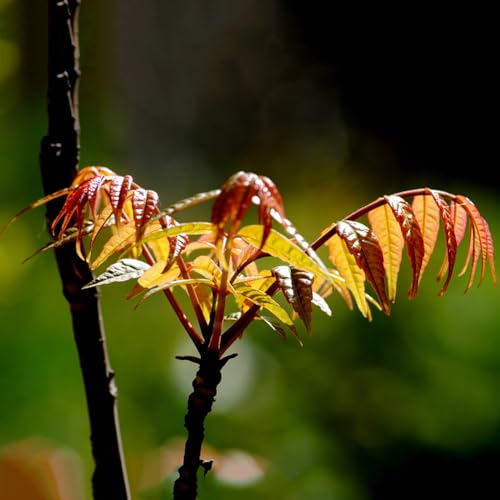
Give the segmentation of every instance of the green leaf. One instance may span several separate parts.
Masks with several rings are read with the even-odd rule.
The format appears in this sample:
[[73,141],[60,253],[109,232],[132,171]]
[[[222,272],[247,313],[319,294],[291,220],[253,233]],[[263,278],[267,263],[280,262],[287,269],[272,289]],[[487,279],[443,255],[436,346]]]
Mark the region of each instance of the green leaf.
[[279,320],[288,325],[293,325],[293,321],[285,310],[272,298],[264,292],[255,288],[246,286],[235,289],[237,294],[264,308],[276,316]]
[[[268,237],[263,246],[262,250],[272,256],[278,258],[296,268],[313,273],[313,274],[323,276],[330,280],[334,279],[334,276],[316,262],[299,247],[282,234],[272,229]],[[249,225],[240,229],[238,235],[257,248],[260,246],[264,232],[264,227],[261,225]]]
[[123,282],[140,277],[150,266],[150,265],[142,261],[134,259],[125,258],[113,264],[107,268],[105,272],[100,275],[83,287],[83,289],[91,288],[96,286],[118,282]]
[[207,222],[193,222],[191,223],[181,223],[177,225],[152,232],[140,240],[139,244],[141,244],[161,238],[183,234],[190,235],[198,235],[209,234],[215,230],[214,224]]
[[117,226],[116,231],[108,240],[104,245],[99,255],[91,264],[91,269],[94,270],[101,266],[107,259],[116,253],[121,252],[135,241],[136,230],[133,224],[129,224]]

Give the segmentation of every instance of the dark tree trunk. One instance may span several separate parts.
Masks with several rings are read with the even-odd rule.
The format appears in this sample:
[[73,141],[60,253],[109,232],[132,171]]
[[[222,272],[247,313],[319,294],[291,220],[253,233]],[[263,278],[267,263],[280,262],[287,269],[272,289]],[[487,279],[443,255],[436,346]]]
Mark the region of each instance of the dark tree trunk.
[[[74,245],[66,245],[55,250],[64,295],[70,306],[74,335],[81,367],[89,415],[92,451],[95,462],[95,469],[92,480],[93,493],[95,500],[130,499],[123,457],[116,406],[116,389],[113,372],[109,364],[98,296],[95,289],[81,290],[82,286],[93,279],[88,264],[77,257]],[[47,195],[70,185],[76,174],[79,162],[79,129],[78,96],[79,61],[78,46],[78,16],[79,0],[48,0],[49,37],[48,50],[48,135],[43,138],[41,146],[40,164],[44,190]],[[49,225],[59,211],[62,202],[57,200],[50,203],[47,210],[47,221]]]

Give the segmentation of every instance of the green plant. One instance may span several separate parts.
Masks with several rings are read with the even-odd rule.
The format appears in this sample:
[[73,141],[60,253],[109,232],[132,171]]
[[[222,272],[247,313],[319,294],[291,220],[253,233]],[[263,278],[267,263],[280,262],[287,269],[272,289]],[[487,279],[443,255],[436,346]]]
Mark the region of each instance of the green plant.
[[[106,269],[83,287],[87,289],[101,285],[135,280],[127,299],[139,298],[138,305],[159,292],[165,296],[199,355],[178,357],[198,365],[185,419],[188,434],[183,462],[174,489],[174,498],[197,498],[197,469],[211,467],[200,458],[205,418],[211,410],[223,367],[235,354],[227,355],[228,348],[240,338],[253,321],[261,321],[285,338],[288,332],[301,341],[295,321],[299,317],[307,331],[311,331],[313,305],[330,315],[330,309],[325,299],[333,293],[339,293],[351,309],[355,305],[366,318],[371,319],[371,306],[388,314],[396,297],[397,281],[404,247],[408,255],[412,273],[408,297],[416,298],[422,276],[434,251],[439,231],[442,226],[446,248],[438,279],[444,281],[439,295],[445,292],[453,275],[458,246],[467,240],[466,260],[458,274],[462,276],[469,270],[466,291],[471,287],[479,268],[479,285],[484,280],[488,266],[496,284],[493,241],[487,223],[471,200],[464,196],[426,188],[410,190],[379,198],[325,228],[313,243],[308,244],[286,217],[282,197],[273,182],[265,176],[241,171],[230,177],[220,189],[198,194],[161,210],[157,192],[140,187],[129,175],[121,176],[104,167],[87,167],[80,170],[71,186],[44,197],[20,212],[15,219],[28,211],[59,198],[65,198],[62,207],[50,226],[53,241],[39,251],[44,251],[73,243],[79,257],[96,270],[108,263]],[[172,216],[191,207],[213,200],[210,220],[178,223]],[[323,244],[328,248],[329,264],[322,261],[316,252]],[[190,312],[180,305],[177,293],[185,293],[189,299]],[[257,223],[251,220],[251,206],[256,206]],[[369,226],[357,221],[367,215]],[[366,281],[371,285],[373,296],[366,291]],[[285,298],[281,302],[275,299],[281,294]]]

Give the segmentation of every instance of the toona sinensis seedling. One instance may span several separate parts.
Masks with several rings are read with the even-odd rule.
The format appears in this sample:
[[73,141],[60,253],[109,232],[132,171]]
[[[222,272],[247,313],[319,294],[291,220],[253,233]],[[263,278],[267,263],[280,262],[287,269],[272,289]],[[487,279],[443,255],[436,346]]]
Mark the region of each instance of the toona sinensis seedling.
[[[405,248],[412,268],[408,298],[416,297],[421,279],[434,251],[439,231],[442,226],[446,250],[437,278],[444,281],[439,294],[445,293],[453,275],[458,247],[464,242],[467,246],[466,259],[457,275],[468,274],[466,292],[471,286],[479,270],[479,284],[484,280],[488,267],[496,283],[493,240],[487,223],[471,200],[466,197],[428,188],[415,189],[381,197],[325,228],[316,240],[309,244],[286,217],[282,197],[272,180],[254,173],[239,172],[230,177],[220,189],[198,194],[162,209],[157,192],[140,187],[129,175],[121,176],[104,167],[87,167],[80,170],[71,186],[40,199],[19,213],[15,218],[57,198],[65,198],[62,208],[49,227],[54,240],[39,251],[73,243],[78,256],[95,270],[112,261],[86,288],[117,282],[135,281],[126,298],[140,297],[138,304],[158,293],[164,293],[199,355],[179,357],[198,364],[199,368],[189,400],[185,423],[188,433],[183,464],[174,487],[174,498],[196,498],[196,473],[202,462],[200,457],[204,420],[211,409],[224,365],[232,356],[224,354],[253,321],[261,321],[283,336],[290,332],[300,341],[294,320],[299,317],[307,331],[311,330],[313,305],[328,315],[332,313],[325,299],[337,292],[352,309],[355,304],[365,318],[371,319],[371,306],[389,314],[396,295],[398,273]],[[213,199],[210,221],[178,222],[172,217],[178,212]],[[188,295],[191,311],[185,311],[175,295],[180,289]],[[256,206],[258,224],[244,224],[245,218],[251,206]],[[267,255],[283,263],[270,269],[261,264]],[[315,252],[323,245],[327,246],[329,262],[324,262]],[[274,297],[281,293],[286,300],[280,304]],[[368,225],[357,220],[367,216]],[[373,294],[366,292],[367,281]]]

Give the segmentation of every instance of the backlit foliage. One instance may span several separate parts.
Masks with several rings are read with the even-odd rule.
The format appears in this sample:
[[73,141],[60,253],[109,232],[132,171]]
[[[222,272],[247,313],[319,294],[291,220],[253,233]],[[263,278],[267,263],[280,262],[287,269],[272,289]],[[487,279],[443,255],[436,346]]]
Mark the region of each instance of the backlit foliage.
[[[261,320],[281,335],[291,332],[298,338],[294,318],[299,317],[307,331],[311,330],[313,305],[330,315],[330,308],[324,299],[337,292],[352,309],[354,303],[364,316],[371,319],[373,306],[388,314],[396,296],[398,276],[405,248],[412,272],[408,298],[416,297],[421,279],[435,248],[441,226],[447,251],[437,277],[444,280],[439,295],[446,291],[453,275],[458,246],[466,240],[466,258],[458,276],[469,273],[465,291],[471,287],[479,267],[479,285],[484,280],[488,265],[494,282],[496,282],[493,241],[488,225],[472,201],[466,197],[426,188],[411,190],[380,198],[327,227],[310,246],[286,217],[282,198],[274,183],[268,177],[246,172],[238,172],[228,179],[221,189],[195,195],[162,210],[157,192],[140,187],[129,175],[121,176],[104,167],[86,167],[80,171],[72,186],[37,201],[18,214],[15,219],[26,212],[60,197],[64,197],[63,207],[50,228],[53,239],[42,251],[74,241],[80,258],[87,260],[93,270],[109,264],[87,287],[132,280],[136,281],[127,298],[138,298],[138,304],[159,292],[165,295],[198,350],[209,349],[222,355],[253,320]],[[214,199],[210,221],[177,222],[172,216],[180,211]],[[175,294],[180,292],[188,295],[192,308],[189,314],[181,308]],[[329,263],[323,262],[315,252],[322,244],[328,248]],[[273,268],[265,267],[269,255],[283,263]],[[247,223],[252,205],[256,207],[257,223]],[[367,293],[366,282],[370,284],[373,295]],[[365,216],[368,220],[368,225],[357,220]],[[285,301],[275,300],[280,293]]]

